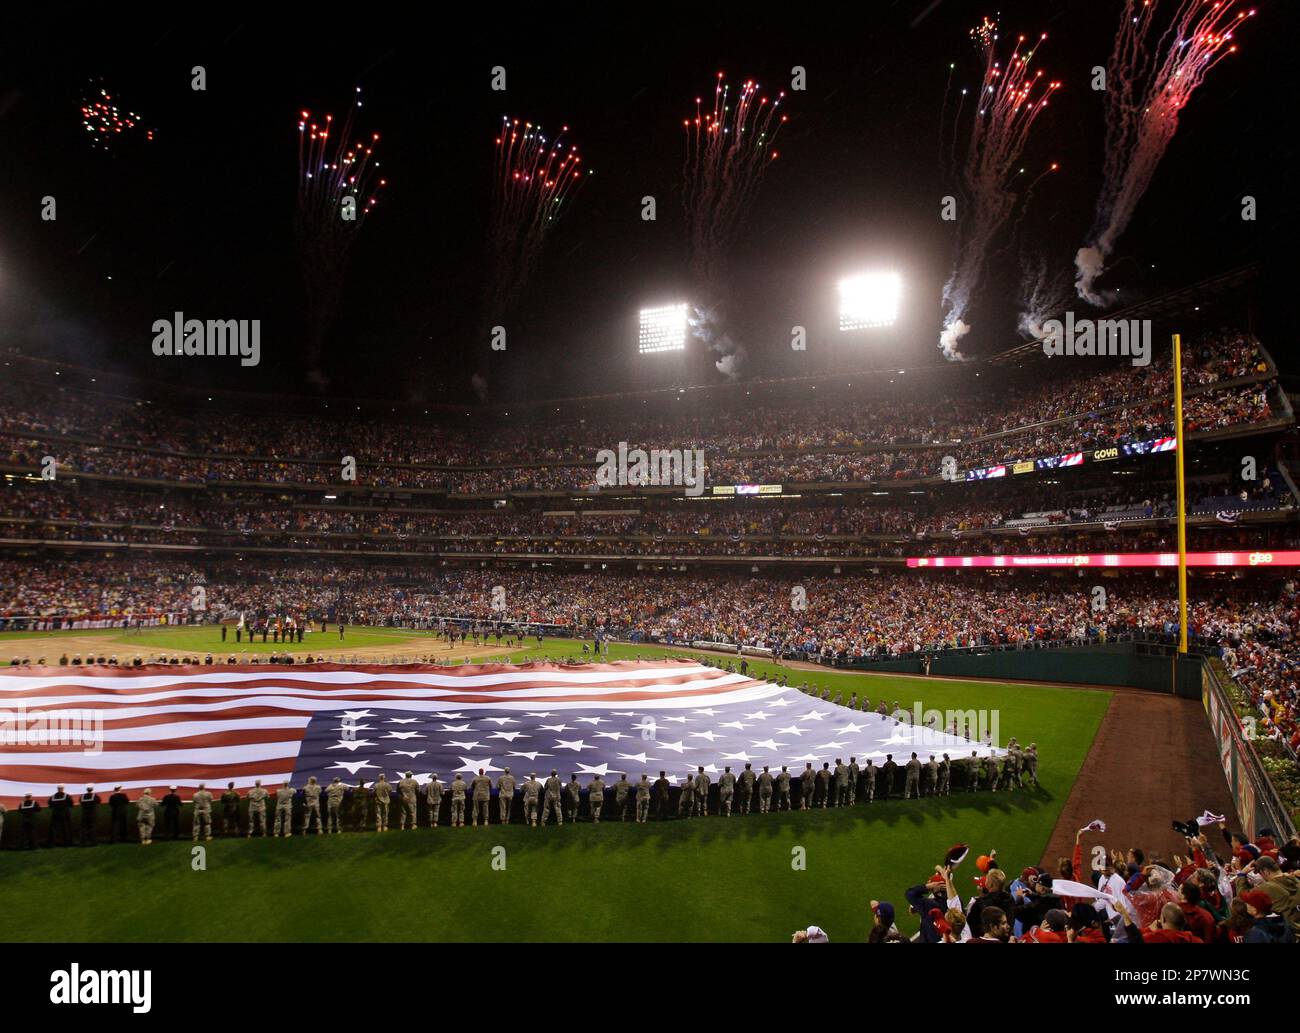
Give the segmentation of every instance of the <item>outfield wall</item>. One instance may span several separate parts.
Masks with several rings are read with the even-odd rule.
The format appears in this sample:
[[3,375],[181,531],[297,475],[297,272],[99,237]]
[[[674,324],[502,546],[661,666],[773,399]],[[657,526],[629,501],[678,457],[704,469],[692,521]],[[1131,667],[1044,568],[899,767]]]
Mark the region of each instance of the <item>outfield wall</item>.
[[[1162,692],[1176,691],[1179,696],[1199,699],[1202,693],[1200,656],[1185,658],[1176,664],[1170,647],[1140,642],[1119,643],[981,652],[937,653],[932,655],[930,673],[937,676],[964,678],[986,678],[1007,681],[1046,681],[1130,687]],[[923,661],[919,657],[895,660],[863,662],[847,665],[856,670],[923,674]]]

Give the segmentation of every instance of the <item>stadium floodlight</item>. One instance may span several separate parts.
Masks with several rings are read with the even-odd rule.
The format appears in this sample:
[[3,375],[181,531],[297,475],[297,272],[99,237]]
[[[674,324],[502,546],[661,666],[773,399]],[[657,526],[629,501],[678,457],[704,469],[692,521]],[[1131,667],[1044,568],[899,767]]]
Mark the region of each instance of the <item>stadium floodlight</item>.
[[897,273],[868,273],[847,278],[839,282],[840,306],[839,328],[842,332],[891,325],[896,321],[901,293],[901,279]]
[[642,309],[640,313],[639,354],[684,350],[687,330],[687,304],[679,304]]

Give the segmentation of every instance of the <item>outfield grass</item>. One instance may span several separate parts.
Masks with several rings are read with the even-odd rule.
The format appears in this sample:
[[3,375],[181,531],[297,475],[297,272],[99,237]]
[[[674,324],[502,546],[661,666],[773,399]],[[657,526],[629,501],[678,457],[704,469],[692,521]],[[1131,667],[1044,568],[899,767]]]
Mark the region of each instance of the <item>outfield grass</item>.
[[[0,853],[0,921],[5,939],[45,941],[344,941],[348,940],[535,941],[780,941],[807,924],[822,925],[834,941],[861,941],[870,929],[869,899],[889,899],[898,907],[900,928],[915,930],[902,891],[930,875],[949,845],[963,840],[980,852],[996,847],[1004,865],[1015,870],[1038,861],[1108,704],[1110,693],[1045,686],[787,669],[792,680],[925,707],[998,709],[1002,741],[1011,735],[1039,744],[1042,789],[860,804],[856,808],[636,825],[613,822],[533,829],[521,826],[430,830],[268,840],[216,840],[206,845],[206,870],[195,870],[189,842]],[[572,640],[550,640],[514,657],[561,656],[581,650]],[[651,646],[611,646],[610,659],[663,654]],[[6,846],[17,838],[15,814],[5,829]],[[958,873],[966,888],[975,871],[969,861]],[[791,866],[797,847],[806,855],[806,870]],[[760,677],[775,667],[760,662],[750,669]],[[503,855],[505,870],[492,866]]]

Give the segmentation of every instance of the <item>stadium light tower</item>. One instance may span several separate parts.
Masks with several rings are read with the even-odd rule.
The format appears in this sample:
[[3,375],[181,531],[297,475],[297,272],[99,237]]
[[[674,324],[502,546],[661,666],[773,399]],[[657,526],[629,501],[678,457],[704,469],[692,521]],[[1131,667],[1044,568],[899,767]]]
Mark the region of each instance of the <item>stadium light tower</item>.
[[890,325],[896,322],[901,294],[901,277],[896,273],[867,273],[846,278],[839,282],[840,306],[839,325],[840,331],[851,331]]
[[640,309],[639,354],[645,354],[684,350],[687,331],[687,303]]

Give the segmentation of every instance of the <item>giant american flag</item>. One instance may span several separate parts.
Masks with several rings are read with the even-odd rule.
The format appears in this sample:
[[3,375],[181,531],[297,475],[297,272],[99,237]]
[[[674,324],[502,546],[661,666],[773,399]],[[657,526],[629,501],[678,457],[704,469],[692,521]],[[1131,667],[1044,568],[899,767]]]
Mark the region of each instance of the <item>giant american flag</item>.
[[485,771],[494,778],[507,767],[517,776],[577,773],[582,778],[666,773],[676,783],[701,766],[715,779],[725,766],[800,770],[851,757],[881,763],[889,753],[901,764],[916,750],[919,754],[986,755],[990,747],[957,736],[822,701],[796,690],[688,660],[669,659],[574,665],[547,663],[461,665],[282,665],[14,668],[0,671],[0,798],[10,806],[28,792],[44,798],[60,783],[72,790],[90,783],[102,790],[120,784],[132,799],[146,788],[251,787],[258,778],[270,787],[288,778],[298,787],[312,774],[323,784],[338,775],[347,784],[413,772],[419,783]]

